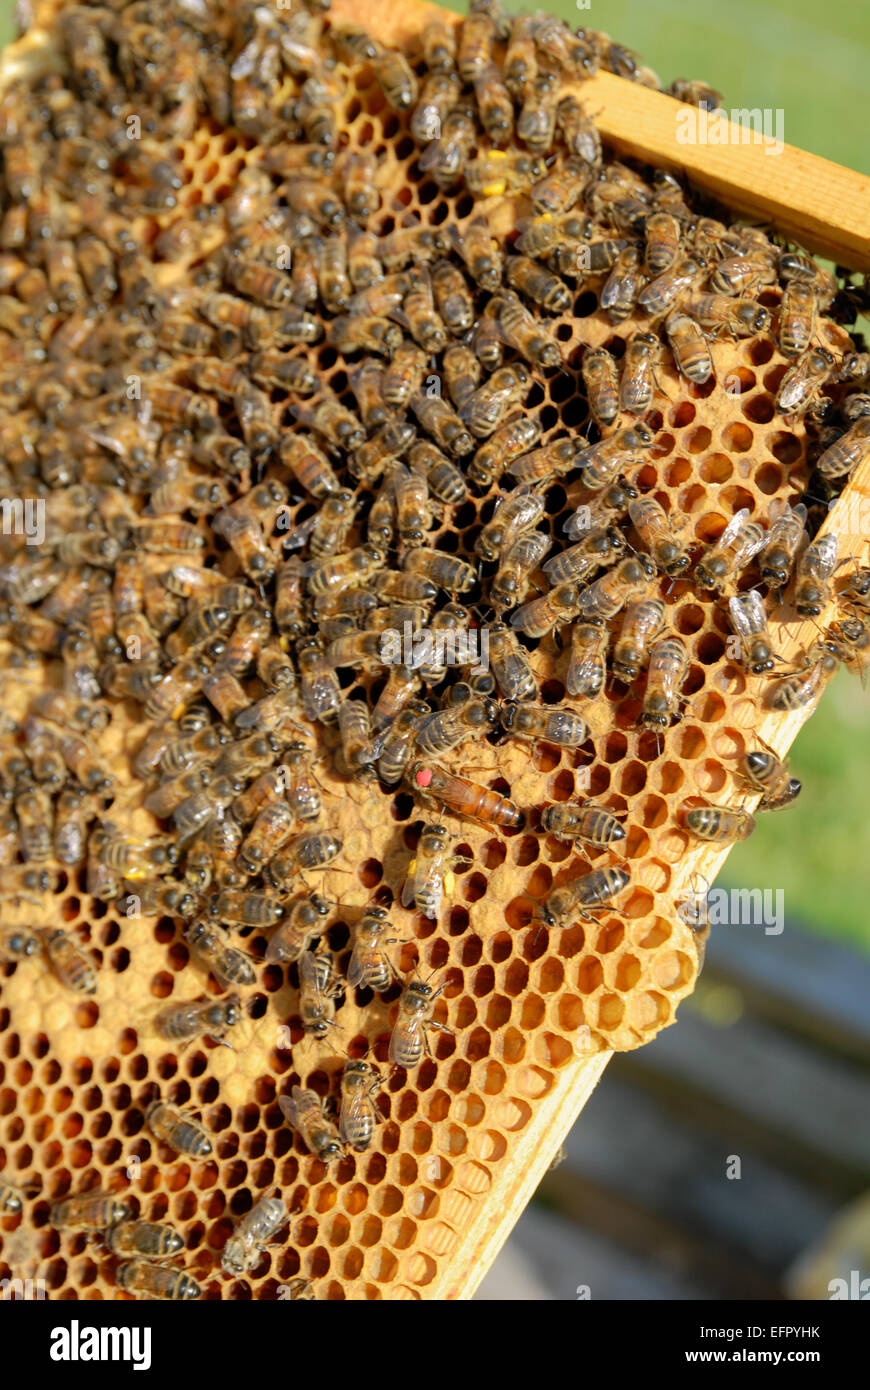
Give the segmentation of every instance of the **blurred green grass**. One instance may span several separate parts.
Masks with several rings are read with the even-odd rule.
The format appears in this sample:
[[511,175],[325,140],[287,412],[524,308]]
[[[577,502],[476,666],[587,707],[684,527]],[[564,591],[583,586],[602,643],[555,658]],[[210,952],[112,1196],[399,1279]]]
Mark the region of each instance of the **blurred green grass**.
[[[870,5],[832,0],[822,7],[814,0],[729,0],[728,5],[687,8],[683,0],[592,0],[584,10],[565,0],[553,0],[545,7],[573,23],[603,29],[638,52],[666,84],[676,77],[703,78],[723,92],[725,106],[783,108],[785,141],[870,175],[868,76],[870,72]],[[870,702],[866,688],[842,672],[792,749],[792,770],[805,783],[801,798],[787,810],[760,818],[755,835],[731,852],[725,882],[784,889],[788,916],[870,951],[870,817],[866,812],[870,773]],[[0,39],[5,42],[15,31],[12,0],[1,0]],[[508,2],[511,12],[525,8]]]

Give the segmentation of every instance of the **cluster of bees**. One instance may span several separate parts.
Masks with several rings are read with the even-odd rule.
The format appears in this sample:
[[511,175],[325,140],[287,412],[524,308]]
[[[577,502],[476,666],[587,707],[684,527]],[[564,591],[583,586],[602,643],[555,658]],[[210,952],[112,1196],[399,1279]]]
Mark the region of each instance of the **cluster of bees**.
[[[65,871],[103,902],[135,894],[141,915],[179,918],[187,946],[227,993],[164,1008],[155,1023],[164,1040],[224,1039],[246,1014],[239,991],[256,984],[256,962],[232,937],[269,932],[265,960],[298,971],[299,1015],[310,1037],[329,1039],[341,991],[393,987],[396,917],[374,901],[358,921],[345,980],[318,942],[334,909],[317,878],[342,855],[342,840],[325,822],[317,761],[351,784],[411,795],[427,815],[400,894],[403,907],[438,920],[458,865],[448,817],[610,850],[626,837],[619,815],[592,800],[526,808],[461,773],[469,741],[544,743],[578,751],[612,727],[608,688],[644,682],[639,724],[662,738],[682,713],[690,653],[666,622],[667,587],[684,580],[723,602],[751,677],[775,671],[766,593],[814,620],[836,599],[836,614],[795,670],[777,674],[764,698],[773,710],[809,704],[842,664],[860,672],[870,649],[870,569],[842,565],[833,537],[810,538],[816,499],[771,502],[769,517],[738,510],[717,540],[701,547],[638,479],[656,443],[650,417],[666,360],[696,388],[715,380],[711,342],[771,333],[789,362],[774,408],[810,430],[815,490],[828,500],[870,453],[869,359],[842,332],[861,293],[763,230],[708,216],[674,176],[610,161],[575,89],[599,67],[660,89],[656,75],[608,36],[540,14],[506,17],[495,0],[474,0],[464,24],[428,21],[410,57],[305,5],[142,3],[62,8],[52,71],[20,71],[0,100],[3,202],[0,224],[0,488],[4,497],[44,500],[47,534],[37,550],[21,534],[0,538],[0,636],[8,638],[7,678],[46,677],[21,719],[1,716],[0,853],[3,898],[50,903]],[[418,178],[453,196],[466,189],[472,210],[450,225],[403,219],[381,203],[376,155],[341,148],[341,103],[365,65],[418,148]],[[125,1199],[92,1192],[55,1204],[54,1225],[99,1232],[119,1259],[118,1285],[139,1297],[195,1298],[193,1277],[165,1262],[182,1248],[172,1228],[134,1218]],[[337,1111],[301,1085],[278,1099],[285,1119],[324,1164],[372,1144],[381,1076],[372,1062],[347,1058]],[[179,147],[207,118],[261,147],[222,200],[183,207]],[[58,927],[1,927],[0,953],[13,964],[43,952],[63,987],[92,996],[98,973],[73,933]],[[159,832],[143,837],[112,804],[120,782],[96,747],[119,701],[134,702],[141,730],[130,764]],[[543,926],[563,927],[616,899],[631,880],[624,862],[582,872],[539,903]],[[388,1060],[413,1070],[426,1054],[439,988],[416,974],[402,984]],[[433,657],[386,664],[384,638],[409,626],[416,634],[487,630],[489,669]],[[553,325],[590,288],[613,326],[643,320],[618,352],[600,346],[569,363]],[[223,1272],[240,1277],[289,1217],[282,1200],[263,1196],[240,1223],[223,1252]],[[592,417],[586,435],[547,425],[528,401],[538,381],[574,371]],[[197,1117],[155,1097],[145,1117],[155,1139],[196,1161],[212,1153],[212,1138]],[[771,750],[755,748],[740,763],[747,787],[768,810],[791,802],[801,786]],[[754,821],[741,806],[692,808],[684,823],[698,839],[745,839]],[[488,517],[461,556],[454,526],[468,497],[492,499]],[[544,699],[533,662],[536,647],[557,655],[567,699]],[[715,106],[719,94],[696,82],[673,84],[677,99]],[[554,483],[569,487],[575,511],[553,535]],[[344,390],[324,385],[321,353],[347,360]],[[0,1211],[21,1210],[10,1187]],[[781,287],[777,309],[760,299]]]

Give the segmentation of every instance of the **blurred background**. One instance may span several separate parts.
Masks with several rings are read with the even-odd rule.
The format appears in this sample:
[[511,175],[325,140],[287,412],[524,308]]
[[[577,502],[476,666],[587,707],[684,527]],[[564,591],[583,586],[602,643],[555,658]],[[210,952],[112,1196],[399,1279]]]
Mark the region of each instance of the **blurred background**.
[[[804,782],[801,798],[785,811],[760,818],[754,836],[731,853],[722,885],[784,891],[786,926],[781,935],[765,935],[763,928],[723,924],[713,929],[699,986],[680,1011],[679,1025],[639,1052],[614,1058],[566,1144],[563,1162],[549,1173],[478,1293],[481,1299],[576,1299],[635,1299],[830,1297],[832,1278],[845,1278],[846,1295],[870,1297],[870,821],[865,794],[870,783],[870,697],[860,683],[842,671],[792,749],[792,771]],[[602,29],[637,52],[667,86],[676,77],[704,79],[724,94],[724,107],[783,108],[785,141],[870,175],[867,80],[870,69],[870,7],[842,0],[729,0],[728,5],[687,7],[684,0],[550,0],[546,7],[572,24]],[[15,35],[14,0],[0,0],[0,41]]]

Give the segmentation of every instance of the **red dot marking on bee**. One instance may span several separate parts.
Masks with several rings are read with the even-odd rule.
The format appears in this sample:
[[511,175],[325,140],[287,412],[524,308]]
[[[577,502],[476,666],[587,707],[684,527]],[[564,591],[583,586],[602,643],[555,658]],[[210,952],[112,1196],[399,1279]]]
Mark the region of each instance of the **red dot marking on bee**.
[[423,788],[429,786],[432,780],[432,771],[429,769],[423,769],[418,771],[415,777],[416,784]]

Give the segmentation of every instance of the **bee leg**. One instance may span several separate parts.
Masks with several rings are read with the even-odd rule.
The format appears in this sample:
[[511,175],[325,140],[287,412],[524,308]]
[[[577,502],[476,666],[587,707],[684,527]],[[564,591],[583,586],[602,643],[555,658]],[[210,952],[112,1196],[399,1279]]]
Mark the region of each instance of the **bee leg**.
[[[426,1020],[424,1024],[424,1042],[426,1038],[426,1034],[425,1030],[431,1029],[454,1036],[456,1032],[449,1027],[433,1020]],[[427,1052],[429,1050],[427,1044]]]

